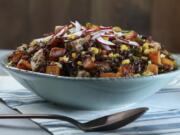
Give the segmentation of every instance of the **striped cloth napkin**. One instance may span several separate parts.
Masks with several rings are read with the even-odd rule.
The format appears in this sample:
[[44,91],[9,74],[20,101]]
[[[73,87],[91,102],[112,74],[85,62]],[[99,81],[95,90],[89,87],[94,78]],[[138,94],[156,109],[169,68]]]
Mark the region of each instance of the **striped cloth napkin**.
[[[164,89],[160,91],[143,102],[130,108],[141,107],[148,107],[151,109],[147,113],[140,118],[134,122],[120,129],[114,131],[102,132],[94,132],[86,133],[77,129],[72,125],[68,123],[62,121],[54,120],[45,120],[33,119],[34,122],[38,124],[44,129],[50,133],[56,135],[60,135],[64,134],[65,135],[78,134],[82,135],[86,134],[91,135],[120,135],[118,134],[125,135],[161,135],[159,134],[168,135],[180,135],[180,79],[176,79],[168,86]],[[29,91],[24,88],[12,78],[8,76],[0,76],[0,83],[1,81],[0,90],[0,97],[8,106],[21,112],[22,113],[55,114],[60,114],[72,117],[80,121],[81,122],[85,122],[92,119],[105,115],[121,111],[123,111],[119,109],[95,111],[79,110],[72,110],[74,109],[58,106],[47,102],[33,93]],[[129,109],[128,107],[124,109]]]

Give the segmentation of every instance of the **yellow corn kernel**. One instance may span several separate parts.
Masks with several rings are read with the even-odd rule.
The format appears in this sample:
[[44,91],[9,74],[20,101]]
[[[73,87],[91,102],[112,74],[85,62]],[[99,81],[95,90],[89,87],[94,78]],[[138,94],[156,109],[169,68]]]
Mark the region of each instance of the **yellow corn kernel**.
[[99,49],[95,47],[91,47],[91,49],[90,49],[93,54],[98,54],[99,53]]
[[132,34],[133,32],[134,34],[134,31],[130,31],[126,33],[125,32],[125,36],[128,36]]
[[107,56],[111,58],[116,58],[120,56],[117,52],[116,54],[111,53]]
[[72,35],[68,35],[68,39],[73,40],[76,38],[76,35],[70,34]]
[[141,51],[142,53],[143,49],[140,45],[139,50],[140,53]]
[[116,32],[121,32],[122,30],[120,27],[116,26],[114,28],[113,26],[113,31]]
[[149,48],[151,49],[146,49],[144,50],[144,54],[149,54],[151,52],[157,51],[153,48]]
[[109,37],[105,37],[104,35],[103,39],[105,40],[109,40]]
[[112,53],[111,52],[108,56],[111,58],[113,58],[114,54]]
[[90,28],[92,25],[91,23],[87,22],[86,25],[86,27]]
[[98,26],[94,24],[90,23],[86,23],[86,27],[89,29],[98,29]]
[[83,65],[82,61],[77,61],[77,63],[79,66]]
[[123,44],[120,46],[120,50],[123,51],[128,51],[129,49],[129,47],[127,45]]
[[149,76],[153,75],[153,73],[149,71],[146,71],[144,72],[143,73],[144,76]]
[[60,56],[59,61],[62,61],[67,62],[69,59],[69,57],[65,56],[62,57],[61,58]]
[[143,49],[149,49],[149,43],[145,42],[143,45]]
[[77,54],[76,53],[72,53],[71,55],[74,60],[77,56]]
[[83,55],[87,52],[84,51],[82,51],[81,54]]
[[139,74],[135,74],[132,76],[136,77],[138,77],[142,76],[138,73]]
[[165,58],[167,56],[163,54],[160,54],[161,59],[162,58]]
[[122,61],[122,63],[123,65],[128,64],[130,64],[130,60],[128,59],[126,59]]
[[120,56],[117,52],[116,54],[114,54],[115,59],[116,58]]

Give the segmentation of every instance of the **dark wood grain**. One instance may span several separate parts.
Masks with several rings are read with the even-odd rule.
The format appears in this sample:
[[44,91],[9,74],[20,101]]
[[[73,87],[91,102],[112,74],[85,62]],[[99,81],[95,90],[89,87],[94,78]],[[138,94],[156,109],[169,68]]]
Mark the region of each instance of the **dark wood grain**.
[[179,0],[170,0],[172,1],[166,0],[167,1],[161,0],[154,0],[154,3],[152,8],[151,31],[153,38],[154,38],[162,43],[168,50],[178,53],[180,53],[180,39],[179,41],[180,35],[180,10],[179,6],[180,2]]
[[29,3],[29,25],[30,29],[29,31],[29,35],[31,38],[34,37],[40,37],[38,36],[43,34],[41,33],[48,33],[51,29],[51,25],[52,17],[51,19],[52,11],[51,13],[52,2],[49,0],[30,0]]
[[89,22],[106,25],[119,25],[123,28],[128,29],[133,29],[143,34],[148,35],[152,34],[153,38],[161,42],[170,50],[174,52],[180,52],[180,39],[179,41],[180,33],[178,30],[180,30],[180,7],[179,9],[180,1],[178,0],[165,1],[163,0],[17,0],[0,0],[0,18],[1,16],[0,25],[0,48],[14,48],[23,42],[29,42],[31,39],[39,37],[44,33],[47,33],[53,30],[55,25],[61,24],[65,24],[71,20],[78,20],[82,23]]
[[23,0],[6,0],[0,0],[0,19],[1,17],[0,24],[0,38],[1,36],[0,44],[0,48],[13,48],[22,42],[27,42],[27,40],[29,36],[28,17],[28,2],[27,2]]

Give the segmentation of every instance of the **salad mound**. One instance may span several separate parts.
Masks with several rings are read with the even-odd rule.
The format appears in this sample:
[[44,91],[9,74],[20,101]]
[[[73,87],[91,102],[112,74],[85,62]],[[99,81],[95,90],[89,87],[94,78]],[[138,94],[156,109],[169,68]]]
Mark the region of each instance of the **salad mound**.
[[158,42],[154,41],[151,37],[147,37],[143,36],[132,30],[124,30],[117,26],[102,26],[88,23],[84,26],[77,21],[75,21],[63,26],[56,26],[54,32],[51,33],[41,38],[32,40],[29,44],[23,44],[16,49],[8,58],[8,65],[21,69],[61,76],[82,77],[121,77],[142,76],[146,76],[159,74],[169,72],[176,69],[176,63],[169,52],[162,47]]

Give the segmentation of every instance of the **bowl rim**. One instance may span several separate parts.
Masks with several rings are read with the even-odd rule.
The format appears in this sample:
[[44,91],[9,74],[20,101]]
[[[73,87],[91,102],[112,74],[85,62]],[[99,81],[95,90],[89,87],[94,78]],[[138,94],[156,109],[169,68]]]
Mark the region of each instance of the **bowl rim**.
[[[26,70],[20,69],[10,66],[8,66],[6,60],[7,62],[7,56],[11,53],[8,53],[6,54],[0,58],[0,65],[6,70],[10,70],[21,73],[28,75],[33,75],[41,77],[52,78],[60,79],[73,80],[125,80],[142,79],[148,79],[163,77],[170,74],[175,74],[180,73],[180,66],[178,63],[178,68],[176,70],[165,73],[155,75],[147,76],[140,76],[134,77],[136,76],[130,77],[116,77],[112,78],[100,77],[102,78],[98,77],[76,77],[60,76],[48,74],[37,72]],[[175,58],[176,60],[178,59],[176,58]]]

